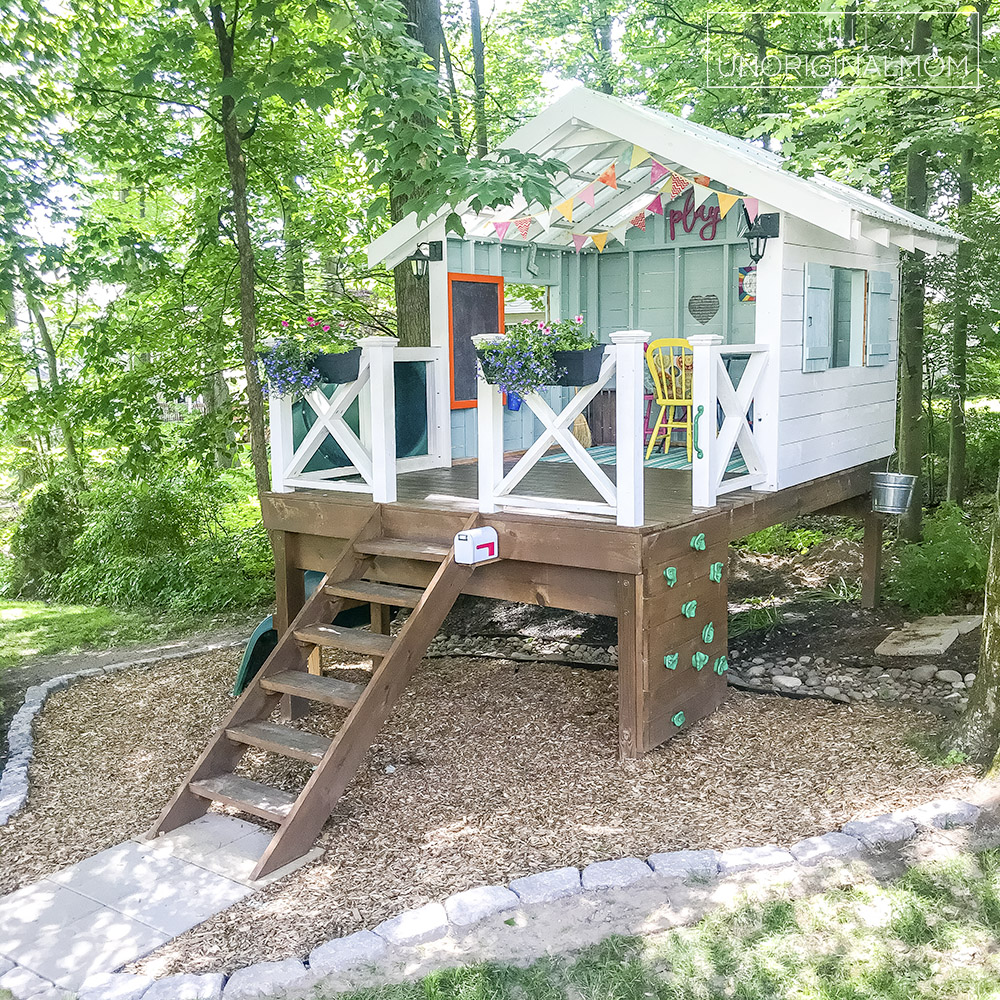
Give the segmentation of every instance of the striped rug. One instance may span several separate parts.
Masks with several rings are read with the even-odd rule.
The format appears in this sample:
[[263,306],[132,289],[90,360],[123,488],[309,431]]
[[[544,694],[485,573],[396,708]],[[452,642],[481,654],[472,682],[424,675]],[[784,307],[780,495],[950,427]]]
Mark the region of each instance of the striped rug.
[[[674,445],[665,455],[657,449],[644,463],[645,467],[666,469],[691,470],[691,464],[687,461],[686,448],[682,445]],[[616,447],[612,445],[590,447],[587,451],[598,465],[612,466],[616,465]],[[734,449],[727,470],[727,474],[741,474],[747,471],[741,455],[738,449]],[[569,463],[573,461],[564,451],[544,457],[542,462]]]

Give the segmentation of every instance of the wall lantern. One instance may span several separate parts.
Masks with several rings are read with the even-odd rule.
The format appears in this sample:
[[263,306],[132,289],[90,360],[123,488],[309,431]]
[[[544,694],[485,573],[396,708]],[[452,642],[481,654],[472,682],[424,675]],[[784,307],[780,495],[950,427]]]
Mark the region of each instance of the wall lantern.
[[441,261],[443,257],[443,241],[432,241],[418,244],[415,252],[407,258],[411,263],[413,274],[418,277],[425,277],[427,273],[428,263],[434,261]]
[[779,213],[760,214],[751,222],[744,206],[744,213],[743,220],[746,227],[743,237],[747,240],[749,255],[753,264],[756,265],[764,256],[767,240],[771,238],[776,238],[779,234]]

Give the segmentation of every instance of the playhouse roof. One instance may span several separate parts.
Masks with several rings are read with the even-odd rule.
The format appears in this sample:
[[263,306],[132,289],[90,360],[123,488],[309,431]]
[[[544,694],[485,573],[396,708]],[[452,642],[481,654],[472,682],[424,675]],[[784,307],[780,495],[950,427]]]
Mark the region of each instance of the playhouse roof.
[[[407,216],[366,248],[370,265],[383,261],[392,267],[412,253],[417,243],[427,239],[427,230],[453,209],[461,214],[466,234],[483,239],[497,239],[496,223],[519,221],[528,232],[512,229],[507,237],[559,248],[572,246],[574,238],[600,230],[613,236],[644,210],[659,189],[660,180],[651,175],[651,162],[656,162],[660,178],[709,176],[716,191],[737,193],[759,201],[761,211],[781,210],[845,239],[866,238],[885,246],[950,254],[962,237],[952,230],[819,174],[807,179],[785,169],[782,157],[757,145],[685,119],[580,87],[565,95],[513,133],[501,146],[561,160],[570,170],[558,178],[553,205],[529,205],[520,197],[509,207],[475,213],[466,206],[447,206],[419,225],[415,215]],[[554,207],[567,199],[575,199],[589,188],[582,204],[575,204],[569,219]],[[614,187],[595,180],[616,161],[619,165]]]

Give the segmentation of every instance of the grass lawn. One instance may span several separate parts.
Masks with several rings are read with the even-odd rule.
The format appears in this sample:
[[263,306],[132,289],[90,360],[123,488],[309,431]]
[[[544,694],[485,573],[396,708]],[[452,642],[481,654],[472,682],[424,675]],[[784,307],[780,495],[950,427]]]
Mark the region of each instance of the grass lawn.
[[230,615],[170,617],[147,610],[117,610],[99,606],[49,604],[31,601],[0,601],[0,670],[28,662],[29,657],[95,648],[99,649],[132,643],[154,642],[201,629],[222,629],[240,626],[254,617],[252,612],[237,616]]
[[351,1000],[705,1000],[775,1000],[912,1000],[916,998],[983,1000],[1000,996],[1000,850],[912,869],[903,879],[885,887],[864,886],[839,889],[795,902],[746,903],[734,909],[717,912],[692,927],[646,938],[612,938],[569,959],[545,958],[526,968],[490,964],[433,974],[418,982],[349,993]]

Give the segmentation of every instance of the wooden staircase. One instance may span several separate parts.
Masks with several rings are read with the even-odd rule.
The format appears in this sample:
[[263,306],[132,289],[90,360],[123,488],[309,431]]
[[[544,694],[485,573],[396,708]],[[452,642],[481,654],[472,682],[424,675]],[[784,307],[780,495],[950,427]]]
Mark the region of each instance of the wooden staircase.
[[[150,837],[166,833],[204,814],[212,802],[218,802],[277,824],[277,830],[250,877],[260,879],[308,851],[418,666],[428,646],[475,568],[455,562],[452,546],[435,541],[381,536],[380,509],[376,509],[293,621],[151,829]],[[310,777],[298,794],[269,786],[234,773],[243,756],[251,747],[315,766]],[[329,624],[348,601],[373,604],[372,622],[386,619],[374,613],[379,605],[412,608],[411,614],[396,637]],[[272,717],[287,695],[285,715],[296,716],[309,701],[348,710],[348,715],[333,738],[281,724]],[[326,646],[371,656],[376,666],[367,684],[352,683],[320,674],[319,651]],[[426,589],[369,579],[375,558],[439,563]],[[479,518],[473,517],[464,527],[472,527]]]

